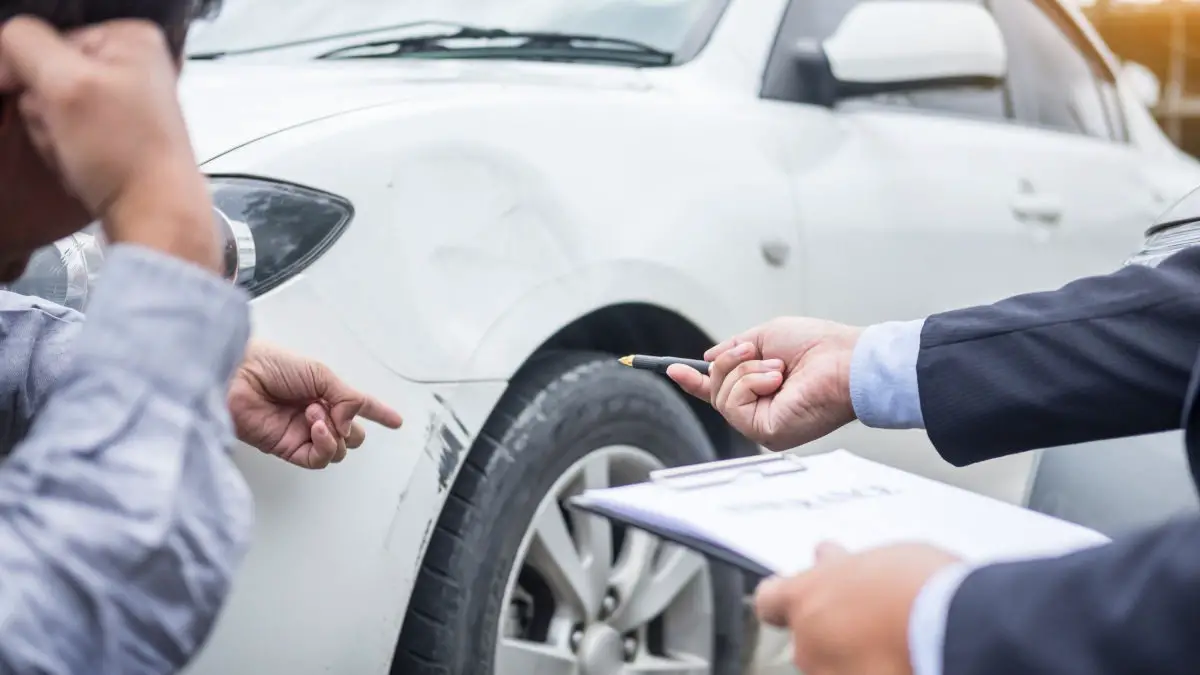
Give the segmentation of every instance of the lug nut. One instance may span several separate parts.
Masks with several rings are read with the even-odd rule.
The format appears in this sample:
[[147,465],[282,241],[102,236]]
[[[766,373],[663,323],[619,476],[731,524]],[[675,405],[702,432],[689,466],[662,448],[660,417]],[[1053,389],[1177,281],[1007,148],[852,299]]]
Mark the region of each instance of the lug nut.
[[630,661],[634,659],[638,650],[638,642],[635,636],[626,636],[623,641],[623,645],[624,657],[626,661]]
[[584,631],[577,626],[572,632],[570,636],[570,648],[574,651],[578,651],[584,637]]
[[609,591],[609,593],[603,598],[601,607],[602,615],[606,618],[612,615],[615,611],[619,603],[618,598],[615,591]]

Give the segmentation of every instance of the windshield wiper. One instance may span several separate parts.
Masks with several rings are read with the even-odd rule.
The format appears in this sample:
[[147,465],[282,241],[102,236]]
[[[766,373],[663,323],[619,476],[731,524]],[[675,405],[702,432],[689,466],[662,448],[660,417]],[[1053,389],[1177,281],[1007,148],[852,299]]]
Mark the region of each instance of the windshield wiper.
[[437,20],[420,20],[385,26],[319,36],[305,39],[227,50],[203,52],[189,52],[186,57],[191,60],[215,60],[227,57],[259,53],[349,39],[361,39],[365,36],[427,26],[444,26],[456,30],[466,27],[464,24]]
[[[636,41],[599,35],[576,33],[532,31],[511,31],[503,29],[464,26],[453,32],[373,41],[339,48],[316,57],[320,59],[375,58],[393,58],[411,56],[454,58],[516,58],[613,61],[651,66],[671,65],[675,56],[671,53]],[[456,45],[459,40],[507,41],[516,40],[516,44]]]

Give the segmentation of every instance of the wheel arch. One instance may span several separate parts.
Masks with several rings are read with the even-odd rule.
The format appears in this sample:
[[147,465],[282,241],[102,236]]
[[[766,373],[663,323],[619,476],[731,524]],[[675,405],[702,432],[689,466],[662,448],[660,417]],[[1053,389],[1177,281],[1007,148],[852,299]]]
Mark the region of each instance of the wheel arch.
[[[537,367],[538,361],[566,352],[582,352],[610,354],[616,357],[633,353],[664,354],[694,356],[702,353],[714,343],[714,338],[681,313],[654,303],[632,301],[614,303],[595,308],[563,324],[528,353],[509,378],[510,383]],[[731,428],[711,406],[680,392],[681,396],[697,417],[719,457],[729,458],[752,455],[759,451],[758,446]],[[514,392],[505,390],[493,401],[483,417],[486,421],[459,458],[448,484],[453,485],[463,479],[463,469],[471,455],[479,451],[483,443],[490,442],[482,431],[494,415],[500,414],[505,401]],[[438,493],[443,500],[431,524],[440,520],[449,500],[450,489]],[[429,552],[427,536],[420,547],[419,556],[422,561]],[[397,635],[397,647],[404,627],[410,617],[407,608]],[[752,629],[748,634],[749,644],[753,643],[756,633]]]
[[[428,633],[462,629],[462,614],[439,615],[431,607],[447,607],[447,588],[457,593],[463,586],[456,579],[475,579],[462,571],[479,569],[474,562],[464,568],[460,562],[465,543],[477,540],[462,533],[464,527],[472,526],[479,535],[479,523],[488,523],[487,532],[493,532],[489,514],[506,512],[509,503],[522,508],[529,494],[541,499],[540,483],[528,484],[531,475],[508,468],[518,458],[539,447],[549,457],[558,457],[560,447],[588,456],[597,446],[589,445],[593,437],[568,435],[570,445],[562,446],[560,431],[578,419],[585,425],[594,422],[593,414],[623,417],[621,405],[630,386],[652,393],[661,403],[658,415],[636,417],[639,429],[661,428],[673,419],[687,430],[684,437],[676,437],[661,448],[702,447],[700,439],[717,434],[718,441],[691,460],[757,449],[751,442],[731,440],[723,420],[716,416],[717,430],[709,429],[711,408],[686,396],[670,402],[671,385],[664,381],[655,386],[653,374],[630,372],[605,356],[627,352],[627,346],[711,345],[705,334],[681,316],[652,305],[637,303],[600,308],[571,322],[544,341],[519,368],[462,457],[434,527],[421,556],[420,571],[403,618],[390,673],[406,672],[413,662],[433,663],[433,656],[415,653],[413,645],[442,643]],[[717,644],[724,644],[724,656],[712,662],[725,673],[732,663],[743,667],[753,648],[746,652],[729,645],[742,645],[743,634],[753,642],[754,633],[742,618],[718,632]],[[617,398],[587,412],[576,405],[563,417],[556,408],[558,402],[593,398],[595,384],[604,387],[605,381],[617,391]],[[738,605],[744,592],[741,574],[731,574],[718,584],[725,594],[721,607]],[[528,444],[521,425],[540,425],[543,430]],[[505,490],[498,501],[492,492],[490,508],[478,507],[480,494],[486,504],[491,489]],[[605,375],[598,382],[586,376],[594,372]],[[686,410],[701,412],[689,422]],[[426,589],[424,597],[415,596],[417,587]],[[431,589],[420,580],[442,584]],[[510,425],[516,425],[515,436],[509,437]]]
[[[655,304],[640,302],[627,302],[608,305],[594,310],[568,323],[539,345],[522,366],[547,353],[563,351],[586,351],[607,353],[617,357],[636,353],[696,357],[717,342],[683,315]],[[726,458],[747,456],[757,452],[757,446],[730,427],[710,405],[681,393],[702,424],[719,456]],[[519,368],[514,378],[522,373]]]

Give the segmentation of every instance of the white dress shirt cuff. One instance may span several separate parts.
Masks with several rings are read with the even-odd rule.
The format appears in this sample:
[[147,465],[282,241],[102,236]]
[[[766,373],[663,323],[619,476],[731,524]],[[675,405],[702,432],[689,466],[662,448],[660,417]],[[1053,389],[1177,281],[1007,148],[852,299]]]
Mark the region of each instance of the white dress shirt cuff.
[[964,563],[942,569],[927,581],[913,605],[909,619],[908,640],[911,665],[914,675],[942,675],[943,654],[947,617],[951,602],[957,590],[972,568]]
[[850,376],[850,391],[853,408],[859,420],[868,427],[894,429],[922,429],[924,425],[918,391],[917,362],[924,319],[914,321],[881,323],[866,328],[858,340],[852,358]]

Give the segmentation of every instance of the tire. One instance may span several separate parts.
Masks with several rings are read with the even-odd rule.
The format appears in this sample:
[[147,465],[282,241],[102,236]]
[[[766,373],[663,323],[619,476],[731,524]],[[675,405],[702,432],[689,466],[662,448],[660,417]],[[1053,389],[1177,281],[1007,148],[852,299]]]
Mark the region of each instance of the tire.
[[[432,535],[409,604],[391,670],[396,675],[528,675],[493,670],[502,619],[511,616],[505,597],[515,580],[514,561],[525,561],[531,523],[543,500],[569,468],[604,455],[597,450],[611,446],[634,446],[667,467],[714,460],[717,456],[698,419],[678,392],[659,376],[621,366],[608,355],[569,352],[539,356],[519,373],[486,423],[457,478]],[[743,574],[734,569],[711,561],[693,588],[705,588],[711,599],[711,674],[728,675],[740,674],[745,626]],[[640,649],[651,650],[649,638]],[[582,634],[574,630],[572,641]]]

